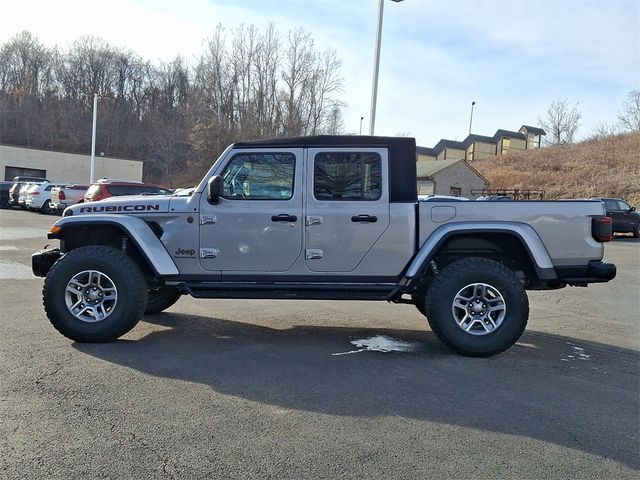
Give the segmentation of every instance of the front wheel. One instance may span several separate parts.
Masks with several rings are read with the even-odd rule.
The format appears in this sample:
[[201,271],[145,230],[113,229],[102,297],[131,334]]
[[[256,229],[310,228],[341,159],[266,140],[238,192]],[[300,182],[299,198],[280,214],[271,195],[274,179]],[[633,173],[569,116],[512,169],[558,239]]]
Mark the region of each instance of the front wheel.
[[77,248],[61,257],[52,267],[45,280],[43,290],[43,302],[46,314],[54,327],[68,338],[80,342],[106,342],[113,341],[133,328],[141,318],[147,304],[147,284],[141,270],[132,258],[116,248],[109,246],[96,245]]
[[638,225],[637,224],[633,233],[633,236],[636,238],[640,238],[640,222]]
[[467,258],[452,263],[445,268],[435,278],[427,293],[426,307],[429,314],[429,322],[434,332],[442,342],[459,353],[470,356],[490,356],[506,350],[520,338],[527,324],[529,310],[528,299],[523,285],[513,272],[505,266],[492,260],[481,258]]

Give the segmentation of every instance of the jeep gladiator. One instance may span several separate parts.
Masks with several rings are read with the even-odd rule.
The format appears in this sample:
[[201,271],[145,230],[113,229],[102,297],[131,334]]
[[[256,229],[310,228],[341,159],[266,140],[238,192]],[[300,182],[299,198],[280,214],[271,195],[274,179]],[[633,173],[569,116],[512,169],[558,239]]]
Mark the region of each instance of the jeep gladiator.
[[44,309],[53,326],[66,336],[78,342],[110,342],[132,329],[144,314],[156,314],[170,307],[185,293],[197,298],[371,300],[414,304],[427,319],[434,333],[451,349],[469,356],[489,356],[505,350],[516,342],[526,327],[529,310],[526,289],[552,289],[608,281],[615,277],[615,265],[603,263],[604,245],[611,237],[611,224],[601,201],[419,202],[417,196],[415,139],[409,138],[354,136],[316,136],[234,143],[223,152],[190,196],[128,196],[70,206],[50,230],[47,238],[59,240],[59,248],[42,250],[31,257],[34,275],[45,277],[43,292]]

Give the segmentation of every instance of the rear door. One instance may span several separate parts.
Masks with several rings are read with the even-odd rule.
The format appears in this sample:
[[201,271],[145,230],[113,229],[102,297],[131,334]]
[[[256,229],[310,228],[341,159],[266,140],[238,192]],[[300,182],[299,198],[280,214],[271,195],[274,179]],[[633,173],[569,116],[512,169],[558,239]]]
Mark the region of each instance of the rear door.
[[353,272],[367,253],[389,225],[388,154],[386,149],[378,148],[365,149],[359,148],[310,148],[307,152],[307,181],[305,208],[305,262],[308,269],[315,272]]

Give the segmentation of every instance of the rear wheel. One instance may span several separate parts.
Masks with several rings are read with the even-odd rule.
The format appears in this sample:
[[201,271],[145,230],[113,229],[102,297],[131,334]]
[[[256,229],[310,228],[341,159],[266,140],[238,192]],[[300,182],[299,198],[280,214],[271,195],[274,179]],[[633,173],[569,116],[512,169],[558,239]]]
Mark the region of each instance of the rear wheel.
[[169,286],[165,286],[153,289],[148,291],[148,299],[145,314],[156,314],[162,312],[176,303],[180,298],[182,294],[177,288]]
[[104,342],[113,341],[133,328],[137,323],[145,310],[147,302],[147,284],[140,269],[133,259],[116,248],[108,246],[86,246],[73,250],[62,257],[55,263],[47,275],[43,289],[43,302],[46,314],[55,328],[68,338],[80,342]]
[[51,202],[50,200],[46,200],[42,207],[40,209],[41,212],[45,214],[53,214],[55,211],[56,210],[52,208]]
[[431,328],[441,341],[459,353],[470,356],[490,356],[506,350],[520,338],[527,324],[529,308],[527,296],[523,285],[511,270],[497,262],[482,258],[468,258],[451,263],[437,275],[427,293],[426,307]]

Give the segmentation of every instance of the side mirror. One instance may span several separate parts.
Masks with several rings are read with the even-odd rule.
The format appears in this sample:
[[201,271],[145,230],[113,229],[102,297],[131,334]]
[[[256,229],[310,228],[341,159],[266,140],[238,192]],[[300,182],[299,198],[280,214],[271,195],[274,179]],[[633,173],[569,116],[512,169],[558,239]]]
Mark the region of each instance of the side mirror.
[[636,211],[636,208],[633,206],[631,206],[629,211],[632,212]]
[[218,175],[214,175],[209,179],[207,187],[208,201],[212,204],[217,204],[221,196],[223,196],[223,178]]

